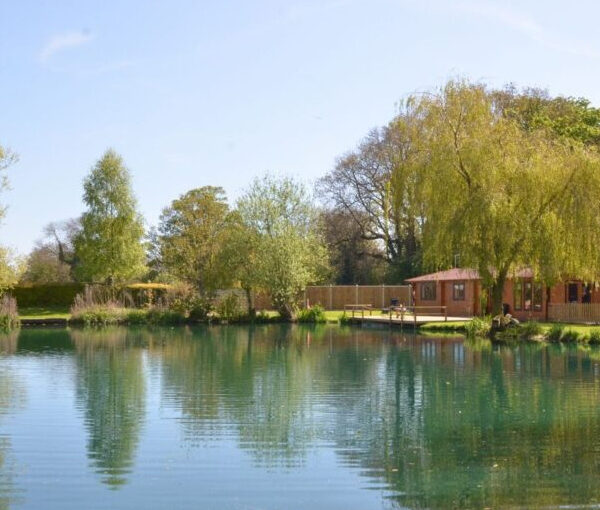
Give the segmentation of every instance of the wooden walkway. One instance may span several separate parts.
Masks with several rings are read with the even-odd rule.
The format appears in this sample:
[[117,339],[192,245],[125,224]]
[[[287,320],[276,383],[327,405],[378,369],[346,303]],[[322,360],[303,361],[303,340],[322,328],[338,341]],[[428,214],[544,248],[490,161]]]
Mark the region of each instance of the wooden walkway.
[[394,313],[391,319],[389,315],[372,316],[358,317],[350,318],[351,323],[360,325],[367,324],[377,324],[388,325],[396,327],[416,328],[426,323],[435,322],[462,322],[472,320],[468,317],[454,317],[448,316],[445,320],[444,316],[434,315],[418,315],[416,318],[411,315],[405,315],[403,319],[400,317],[396,318]]

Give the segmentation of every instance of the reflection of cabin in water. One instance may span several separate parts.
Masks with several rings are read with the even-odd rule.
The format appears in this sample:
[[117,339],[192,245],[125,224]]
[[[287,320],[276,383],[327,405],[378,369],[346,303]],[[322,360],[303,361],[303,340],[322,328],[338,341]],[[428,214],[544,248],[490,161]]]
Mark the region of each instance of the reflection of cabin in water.
[[[535,280],[531,269],[523,269],[507,280],[503,294],[503,300],[505,311],[522,320],[529,319],[562,319],[555,314],[577,311],[575,306],[566,307],[558,305],[577,304],[599,304],[595,307],[579,307],[588,312],[597,312],[598,318],[590,317],[590,322],[600,321],[600,291],[590,285],[578,280],[567,281],[548,287]],[[490,311],[489,305],[484,309],[486,301],[485,297],[487,293],[483,291],[480,277],[477,270],[456,268],[411,278],[406,281],[413,287],[413,297],[415,306],[446,306],[448,315],[457,316],[466,316],[481,315]]]

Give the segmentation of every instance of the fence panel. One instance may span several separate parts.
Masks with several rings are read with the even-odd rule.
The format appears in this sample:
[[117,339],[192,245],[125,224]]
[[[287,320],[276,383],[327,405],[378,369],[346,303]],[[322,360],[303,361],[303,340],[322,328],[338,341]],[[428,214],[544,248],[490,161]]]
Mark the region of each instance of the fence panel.
[[548,316],[549,320],[559,322],[584,323],[600,323],[600,303],[566,303],[562,304],[548,304]]
[[406,285],[389,286],[387,285],[372,286],[342,285],[333,285],[329,286],[311,286],[306,288],[306,299],[310,305],[319,304],[328,310],[343,310],[345,305],[352,304],[369,304],[376,308],[385,308],[389,306],[392,299],[398,300],[398,304],[410,305],[410,287]]

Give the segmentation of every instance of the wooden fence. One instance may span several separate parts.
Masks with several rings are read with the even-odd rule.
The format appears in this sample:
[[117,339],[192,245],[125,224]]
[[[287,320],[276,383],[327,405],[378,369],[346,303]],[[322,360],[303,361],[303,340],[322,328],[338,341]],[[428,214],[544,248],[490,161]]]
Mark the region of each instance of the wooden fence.
[[380,285],[376,286],[358,285],[328,285],[326,286],[313,286],[307,287],[305,294],[305,302],[311,305],[319,304],[327,310],[343,310],[345,305],[369,304],[376,308],[388,308],[394,299],[396,304],[408,306],[412,305],[410,286],[406,285]]
[[567,303],[563,304],[548,304],[548,319],[551,321],[560,322],[583,323],[600,323],[600,303]]
[[[309,286],[300,298],[305,304],[313,305],[318,304],[322,306],[327,310],[343,310],[345,305],[369,304],[376,308],[388,308],[394,299],[397,305],[412,306],[410,285],[326,285],[324,286]],[[253,296],[254,305],[257,310],[273,308],[268,294],[261,292],[255,292]]]

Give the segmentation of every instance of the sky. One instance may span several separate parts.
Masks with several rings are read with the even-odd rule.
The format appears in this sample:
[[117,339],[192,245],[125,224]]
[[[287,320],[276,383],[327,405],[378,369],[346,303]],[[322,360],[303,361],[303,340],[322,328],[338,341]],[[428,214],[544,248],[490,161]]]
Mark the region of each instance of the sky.
[[386,124],[395,114],[399,102],[409,94],[431,90],[457,75],[499,87],[508,83],[546,88],[553,94],[583,96],[600,106],[600,31],[596,28],[600,13],[600,1],[407,0],[118,0],[0,0],[0,144],[19,154],[19,162],[8,170],[11,189],[0,194],[0,203],[9,206],[0,229],[0,243],[26,255],[48,222],[77,217],[83,212],[82,180],[108,147],[120,153],[131,173],[133,189],[148,227],[156,224],[162,208],[190,189],[206,185],[222,186],[233,203],[254,177],[267,173],[292,176],[313,187],[318,179],[332,169],[338,157],[353,149],[372,128]]

